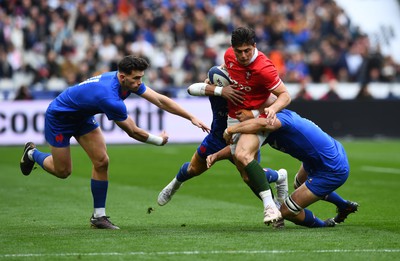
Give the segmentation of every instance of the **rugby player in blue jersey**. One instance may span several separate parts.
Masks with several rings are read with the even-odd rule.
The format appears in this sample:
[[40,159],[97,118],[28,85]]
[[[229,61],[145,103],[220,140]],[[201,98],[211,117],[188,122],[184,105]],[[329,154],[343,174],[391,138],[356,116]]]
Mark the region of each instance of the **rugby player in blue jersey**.
[[[227,86],[221,89],[221,93],[220,96],[215,96],[215,89],[221,87],[205,83],[195,83],[188,87],[189,94],[196,96],[209,96],[213,116],[210,133],[206,136],[193,155],[190,162],[185,162],[180,168],[177,174],[169,184],[159,193],[157,201],[160,206],[166,205],[184,182],[203,173],[208,169],[206,159],[208,155],[215,153],[226,147],[226,143],[223,137],[223,133],[227,126],[227,117],[228,113],[227,104],[227,100],[230,100],[234,104],[243,102],[243,93],[240,91]],[[276,182],[277,194],[277,200],[282,201],[286,198],[288,193],[287,174],[286,169],[274,170],[265,167],[264,171],[269,182]],[[199,89],[203,89],[205,92],[200,94]],[[260,113],[257,111],[252,111],[252,113],[256,114]],[[254,194],[259,195],[253,190]],[[230,158],[231,162],[233,163],[232,159]]]
[[[341,143],[330,136],[314,123],[306,118],[301,117],[296,113],[287,109],[277,113],[277,119],[272,125],[268,123],[266,119],[261,117],[244,121],[237,125],[228,127],[224,132],[224,139],[228,142],[230,142],[234,133],[256,133],[260,131],[270,132],[264,144],[268,144],[273,148],[288,154],[302,162],[299,172],[296,174],[294,186],[295,190],[290,196],[286,198],[280,208],[283,218],[289,220],[298,225],[309,227],[320,227],[333,226],[337,223],[344,222],[348,215],[357,211],[358,207],[358,203],[345,200],[338,195],[335,190],[345,183],[349,175],[349,165],[346,153]],[[314,216],[312,212],[305,208],[313,203],[322,199],[327,201],[336,204],[338,213],[336,217],[324,221]],[[218,153],[208,156],[207,163],[209,167],[216,161],[229,157],[230,151],[228,146]]]
[[65,179],[72,173],[72,166],[70,148],[70,140],[73,136],[86,152],[92,162],[91,190],[93,198],[94,210],[90,222],[92,227],[103,229],[120,229],[109,220],[105,211],[108,183],[108,171],[109,159],[106,149],[106,143],[99,125],[94,118],[95,114],[104,113],[108,119],[113,121],[132,138],[142,142],[162,146],[168,142],[168,134],[163,130],[159,136],[151,134],[137,126],[133,120],[128,114],[124,100],[132,93],[139,95],[158,107],[171,113],[189,120],[196,126],[208,132],[209,128],[194,116],[185,110],[178,104],[169,98],[154,91],[142,82],[144,72],[149,66],[148,62],[143,58],[132,56],[126,56],[118,64],[118,71],[109,72],[96,76],[65,90],[49,104],[45,117],[45,137],[51,148],[51,154],[39,151],[32,142],[26,142],[20,164],[21,171],[25,175],[29,175],[36,163],[46,171],[59,178]]

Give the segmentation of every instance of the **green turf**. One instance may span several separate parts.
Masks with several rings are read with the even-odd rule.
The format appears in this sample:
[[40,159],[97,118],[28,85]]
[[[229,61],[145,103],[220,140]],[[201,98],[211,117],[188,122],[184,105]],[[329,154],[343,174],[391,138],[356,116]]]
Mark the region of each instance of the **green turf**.
[[[234,167],[227,161],[219,162],[205,174],[186,183],[167,206],[159,207],[156,202],[157,194],[174,176],[182,163],[189,160],[196,148],[197,144],[177,145],[169,144],[163,147],[144,145],[109,146],[110,164],[110,180],[107,209],[112,221],[122,228],[118,231],[90,230],[89,223],[92,207],[90,188],[90,162],[80,147],[72,147],[73,163],[73,174],[69,179],[63,180],[52,177],[39,168],[27,177],[20,174],[18,163],[22,147],[0,147],[0,208],[1,212],[0,227],[0,260],[250,260],[400,260],[400,210],[395,203],[399,200],[400,170],[400,140],[359,140],[343,142],[348,154],[351,166],[351,174],[346,184],[338,190],[341,195],[360,204],[360,210],[335,228],[317,229],[308,229],[286,222],[285,230],[275,230],[263,224],[262,204],[242,182]],[[299,161],[265,146],[262,153],[262,165],[277,168],[285,167],[289,171],[290,185],[299,166]],[[319,202],[309,208],[318,216],[323,219],[335,216],[335,207],[325,202]],[[147,213],[148,208],[155,208],[151,215]]]

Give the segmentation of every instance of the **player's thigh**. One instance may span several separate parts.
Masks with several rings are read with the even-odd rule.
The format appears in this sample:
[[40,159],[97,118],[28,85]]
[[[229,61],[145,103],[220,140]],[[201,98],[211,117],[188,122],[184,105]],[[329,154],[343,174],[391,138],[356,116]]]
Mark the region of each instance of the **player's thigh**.
[[100,128],[97,128],[85,134],[76,138],[78,142],[85,151],[94,164],[97,163],[105,163],[105,160],[108,165],[108,158],[105,140],[101,130]]
[[258,151],[260,143],[259,142],[259,137],[255,134],[242,134],[239,139],[236,145],[235,155],[238,160],[242,160],[244,157],[249,162],[253,160],[255,158],[256,154]]

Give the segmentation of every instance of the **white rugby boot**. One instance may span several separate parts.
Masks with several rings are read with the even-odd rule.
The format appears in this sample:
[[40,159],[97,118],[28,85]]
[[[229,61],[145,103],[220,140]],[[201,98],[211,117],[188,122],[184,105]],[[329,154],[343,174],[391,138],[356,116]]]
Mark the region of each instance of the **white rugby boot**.
[[281,213],[275,204],[271,205],[267,205],[264,209],[264,223],[267,225],[274,224],[279,221],[282,217]]
[[184,183],[177,181],[176,176],[159,194],[157,199],[158,205],[163,206],[167,204],[171,199],[172,197],[176,192],[182,185]]

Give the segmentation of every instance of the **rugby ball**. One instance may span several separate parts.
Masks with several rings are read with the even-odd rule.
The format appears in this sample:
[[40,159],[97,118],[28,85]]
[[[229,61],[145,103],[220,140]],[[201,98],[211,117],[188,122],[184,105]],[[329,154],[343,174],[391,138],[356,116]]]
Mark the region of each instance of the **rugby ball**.
[[207,75],[210,82],[210,83],[215,85],[218,87],[224,87],[231,84],[232,83],[230,79],[229,75],[226,69],[221,67],[222,66],[214,66],[210,68]]

